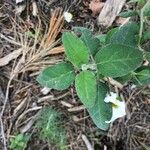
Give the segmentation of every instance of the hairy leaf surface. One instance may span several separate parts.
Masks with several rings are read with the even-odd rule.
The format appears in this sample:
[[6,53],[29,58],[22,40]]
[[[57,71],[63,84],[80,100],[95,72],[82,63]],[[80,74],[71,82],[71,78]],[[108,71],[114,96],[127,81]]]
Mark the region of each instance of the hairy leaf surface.
[[94,56],[97,52],[100,45],[100,43],[98,39],[92,35],[92,31],[86,28],[82,27],[74,27],[74,31],[82,35],[80,36],[82,37],[80,37],[87,47],[90,53],[90,54]]
[[67,57],[72,64],[77,67],[81,67],[82,64],[87,64],[89,60],[88,48],[86,46],[84,42],[73,33],[69,32],[64,32],[66,33],[63,33],[62,39],[65,50],[65,53]]
[[60,90],[63,90],[68,88],[74,80],[75,78],[75,74],[73,66],[71,64],[67,63],[63,62],[65,63],[60,63],[53,66],[47,68],[42,71],[41,74],[37,77],[37,81],[43,86],[45,86],[49,88]]
[[90,116],[95,124],[96,124],[97,127],[103,130],[107,130],[109,128],[109,124],[107,123],[104,122],[110,120],[110,119],[112,115],[112,107],[111,103],[106,103],[105,104],[104,99],[107,93],[108,89],[108,88],[105,84],[101,83],[98,84],[98,85],[96,101],[94,106],[90,108],[87,109],[90,115]]
[[75,81],[75,86],[77,94],[79,97],[81,101],[85,106],[86,107],[88,108],[94,106],[96,98],[97,87],[96,86],[96,79],[94,73],[91,72],[87,70],[88,71],[84,71],[80,72],[81,73],[77,75]]
[[98,72],[104,75],[105,76],[114,77],[118,77],[123,76],[133,71],[141,65],[143,59],[142,52],[135,48],[128,46],[117,44],[111,44],[102,48],[96,55],[95,59],[97,66]]
[[137,35],[138,37],[139,30],[139,26],[135,23],[129,23],[119,28],[118,29],[116,32],[115,31],[111,37],[110,42],[111,43],[116,44],[120,44],[134,46],[134,47],[137,46],[138,42]]

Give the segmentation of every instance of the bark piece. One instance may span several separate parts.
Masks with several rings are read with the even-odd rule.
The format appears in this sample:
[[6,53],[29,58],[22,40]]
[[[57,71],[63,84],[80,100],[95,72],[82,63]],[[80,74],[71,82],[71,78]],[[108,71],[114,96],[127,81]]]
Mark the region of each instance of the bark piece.
[[98,17],[98,24],[101,25],[108,27],[110,27],[114,21],[116,17],[120,12],[126,1],[127,0],[107,0],[106,3],[105,3],[103,8],[101,12]]
[[2,58],[0,58],[0,67],[7,65],[11,60],[16,59],[20,54],[21,56],[22,50],[22,48],[19,49],[14,51]]

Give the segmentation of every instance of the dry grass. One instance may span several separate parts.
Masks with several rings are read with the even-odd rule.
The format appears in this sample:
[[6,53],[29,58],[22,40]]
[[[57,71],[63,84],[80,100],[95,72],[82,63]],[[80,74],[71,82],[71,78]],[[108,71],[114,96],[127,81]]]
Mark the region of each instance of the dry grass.
[[62,46],[58,46],[59,42],[58,35],[61,31],[63,26],[64,18],[63,20],[62,10],[60,9],[56,9],[52,14],[49,24],[49,27],[47,32],[42,35],[41,34],[42,27],[41,22],[40,20],[39,20],[37,29],[35,30],[36,32],[35,38],[33,39],[30,38],[27,34],[23,33],[21,28],[21,32],[16,32],[14,36],[16,38],[10,38],[6,37],[3,35],[1,35],[1,37],[12,44],[17,45],[19,46],[20,54],[15,58],[19,57],[15,63],[14,62],[13,74],[15,74],[15,75],[21,72],[32,71],[38,71],[42,68],[48,65],[52,64],[57,63],[57,60],[52,60],[50,57],[50,55],[58,54],[63,52],[64,50]]
[[[17,56],[15,52],[12,52],[7,55],[3,58],[0,59],[0,62],[5,62],[4,67],[6,65],[14,59],[13,65],[9,74],[9,79],[5,95],[5,98],[3,102],[3,106],[1,110],[0,117],[1,131],[2,141],[3,139],[4,150],[8,149],[7,148],[6,145],[8,137],[12,127],[12,123],[10,126],[7,132],[7,139],[5,133],[4,124],[5,120],[3,120],[4,113],[6,109],[7,104],[9,97],[11,84],[13,79],[17,79],[17,75],[19,75],[19,73],[23,73],[23,74],[28,71],[38,71],[45,66],[57,63],[59,60],[58,61],[55,56],[55,59],[56,60],[52,60],[50,55],[62,53],[63,51],[63,47],[61,46],[56,46],[59,44],[58,35],[61,31],[63,26],[64,19],[63,18],[62,10],[59,8],[53,12],[50,20],[49,25],[48,31],[41,36],[40,32],[41,34],[42,27],[40,19],[39,18],[38,26],[36,30],[37,34],[34,39],[31,39],[28,35],[23,32],[24,30],[22,27],[15,22],[18,29],[17,31],[13,32],[14,33],[14,37],[7,37],[2,34],[0,35],[1,39],[5,40],[6,41],[10,44],[18,47],[17,54]],[[36,109],[34,110],[38,110],[42,107],[35,107]]]

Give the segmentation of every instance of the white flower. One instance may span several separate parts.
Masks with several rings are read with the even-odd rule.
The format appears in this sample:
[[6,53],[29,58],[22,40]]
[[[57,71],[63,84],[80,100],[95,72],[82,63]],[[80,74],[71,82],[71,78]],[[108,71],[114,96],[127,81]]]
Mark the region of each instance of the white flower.
[[72,14],[68,12],[64,12],[64,18],[68,23],[71,22],[73,15]]
[[118,118],[122,117],[126,115],[125,107],[125,103],[126,102],[117,100],[118,97],[116,93],[110,92],[110,95],[107,95],[104,100],[106,103],[111,102],[112,104],[112,118],[108,121],[104,121],[107,123],[108,123],[112,122]]

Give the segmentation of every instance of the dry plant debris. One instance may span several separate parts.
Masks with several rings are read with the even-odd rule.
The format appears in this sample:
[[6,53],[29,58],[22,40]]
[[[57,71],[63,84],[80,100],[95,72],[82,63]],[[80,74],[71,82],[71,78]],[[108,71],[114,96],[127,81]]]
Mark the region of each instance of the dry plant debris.
[[11,60],[15,59],[19,56],[21,55],[22,49],[17,49],[19,50],[16,50],[10,53],[6,56],[2,58],[0,58],[0,67],[7,65]]
[[89,5],[89,9],[92,11],[92,15],[95,16],[100,13],[100,12],[102,9],[104,5],[104,2],[102,2],[99,0],[92,0]]
[[116,17],[120,12],[126,1],[127,0],[107,0],[105,3],[103,8],[99,15],[98,20],[98,24],[108,27],[110,27],[114,21]]
[[[34,40],[28,39],[30,38],[26,35],[21,35],[23,34],[19,33],[18,34],[20,40],[18,42],[14,41],[16,39],[9,39],[7,38],[3,35],[1,35],[1,38],[3,38],[9,42],[13,43],[11,44],[16,44],[20,46],[21,46],[18,50],[14,51],[6,56],[2,58],[0,58],[0,62],[2,62],[0,66],[3,66],[8,64],[11,60],[15,59],[20,56],[21,56],[15,65],[16,67],[13,69],[15,74],[18,73],[27,71],[40,70],[43,66],[51,64],[56,63],[56,61],[48,59],[50,56],[51,55],[62,53],[64,50],[62,46],[55,46],[60,42],[56,39],[59,33],[60,33],[63,26],[64,18],[63,20],[62,10],[60,9],[56,9],[53,13],[49,23],[49,28],[47,33],[46,33],[42,36],[40,36],[41,25],[39,19],[39,26],[37,30],[36,29],[37,35],[38,36],[35,36]],[[33,45],[32,43],[33,41]]]
[[147,147],[147,148],[150,147],[150,104],[148,103],[148,99],[150,98],[146,98],[142,93],[147,90],[146,89],[145,87],[143,90],[133,90],[129,96],[126,92],[126,97],[127,103],[126,101],[127,109],[127,116],[122,119],[118,119],[120,120],[114,122],[109,131],[108,135],[111,139],[113,141],[114,145],[117,145],[120,141],[122,145],[124,145],[122,149],[125,147],[130,150],[130,149],[143,150]]
[[[4,131],[3,117],[7,104],[9,97],[11,84],[13,79],[15,79],[20,72],[24,73],[28,71],[39,71],[43,66],[56,63],[60,60],[50,60],[50,55],[62,53],[64,51],[63,50],[62,46],[57,46],[58,43],[59,45],[59,40],[57,40],[58,36],[62,29],[64,20],[62,13],[62,9],[58,8],[52,13],[52,15],[49,23],[49,27],[47,33],[46,33],[42,36],[39,34],[41,29],[41,23],[39,19],[39,25],[37,29],[38,34],[36,35],[34,39],[30,39],[27,35],[21,32],[15,33],[14,37],[18,36],[17,39],[18,39],[16,42],[16,38],[9,38],[5,36],[2,34],[0,35],[3,40],[5,40],[11,44],[13,44],[19,46],[19,49],[12,52],[2,58],[0,58],[0,62],[2,62],[2,66],[6,65],[13,60],[16,59],[14,62],[11,73],[9,75],[9,81],[7,85],[7,89],[0,116],[1,126],[1,130],[4,148],[6,150],[6,139]],[[16,127],[17,125],[19,120],[24,117],[25,114],[31,111],[34,111],[42,108],[41,106],[37,106],[28,110],[20,116],[16,122]],[[10,132],[13,124],[11,124],[7,132],[9,132],[7,134],[8,136]],[[20,107],[24,106],[24,102],[23,104],[20,104],[19,109],[20,111]],[[23,129],[26,130],[28,129]]]

